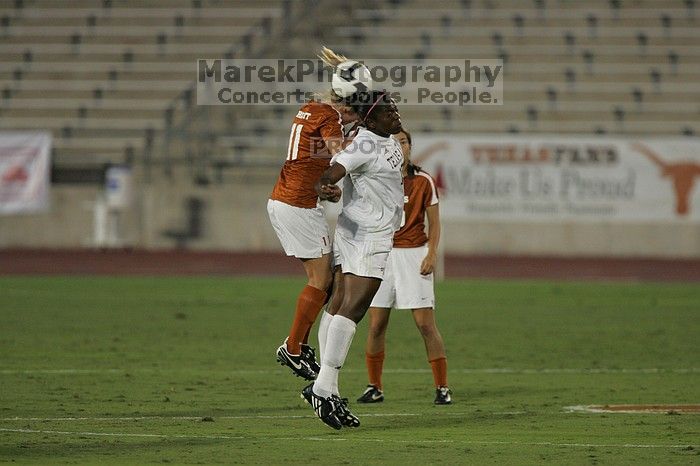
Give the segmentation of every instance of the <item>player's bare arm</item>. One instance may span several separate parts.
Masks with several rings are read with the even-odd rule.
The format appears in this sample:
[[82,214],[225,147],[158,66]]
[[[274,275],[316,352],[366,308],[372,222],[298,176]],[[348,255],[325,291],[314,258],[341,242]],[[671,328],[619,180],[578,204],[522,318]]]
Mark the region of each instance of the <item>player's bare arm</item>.
[[428,251],[426,256],[421,263],[421,275],[428,275],[434,271],[437,259],[437,252],[440,236],[439,206],[437,204],[427,207],[426,214],[428,221]]
[[346,171],[344,166],[338,163],[333,163],[322,175],[315,185],[315,189],[321,200],[327,200],[333,202],[338,202],[342,192],[340,188],[335,184],[346,175]]

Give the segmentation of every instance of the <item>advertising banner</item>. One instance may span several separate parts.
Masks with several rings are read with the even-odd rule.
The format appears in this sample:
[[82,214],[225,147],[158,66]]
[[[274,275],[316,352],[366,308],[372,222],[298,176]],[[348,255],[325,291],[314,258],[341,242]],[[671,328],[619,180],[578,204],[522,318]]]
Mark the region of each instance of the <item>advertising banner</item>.
[[8,215],[12,214],[37,212],[47,210],[49,205],[50,165],[51,135],[47,133],[19,132],[0,133],[0,214]]
[[413,134],[412,160],[435,178],[441,197],[441,214],[444,218],[507,221],[582,221],[639,222],[674,221],[695,223],[700,222],[700,167],[700,138],[651,138],[629,139],[594,136],[589,137],[502,135],[489,136]]

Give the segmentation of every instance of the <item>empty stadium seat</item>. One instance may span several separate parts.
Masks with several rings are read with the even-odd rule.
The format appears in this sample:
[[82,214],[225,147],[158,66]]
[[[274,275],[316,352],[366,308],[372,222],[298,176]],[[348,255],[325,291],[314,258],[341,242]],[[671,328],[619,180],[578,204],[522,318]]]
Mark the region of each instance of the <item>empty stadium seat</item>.
[[[700,31],[695,20],[695,0],[592,0],[587,2],[500,0],[433,0],[344,2],[324,16],[324,30],[298,30],[301,40],[287,41],[280,23],[297,4],[267,0],[242,0],[232,9],[215,0],[172,0],[160,7],[142,8],[142,2],[131,0],[75,0],[59,8],[54,0],[33,0],[0,7],[0,129],[52,129],[56,138],[57,163],[86,160],[91,150],[100,163],[111,156],[122,162],[127,146],[137,157],[149,151],[154,158],[167,151],[173,159],[187,160],[184,140],[191,134],[213,133],[214,139],[207,138],[219,171],[241,165],[278,167],[288,141],[289,123],[296,109],[291,106],[204,108],[194,105],[192,62],[202,56],[249,57],[267,37],[267,57],[308,56],[318,51],[321,42],[352,57],[416,60],[478,58],[499,58],[505,62],[504,105],[496,107],[401,107],[402,116],[408,129],[482,133],[505,132],[564,132],[587,134],[693,135],[700,131],[697,103],[700,99]],[[382,47],[368,47],[371,38]]]
[[[191,88],[194,78],[192,63],[201,56],[217,56],[243,43],[248,50],[259,45],[258,30],[268,34],[282,15],[280,2],[269,0],[237,2],[236,9],[216,1],[173,0],[166,2],[151,2],[149,8],[144,8],[144,2],[132,0],[78,0],[60,3],[50,0],[34,0],[0,6],[0,79],[2,91],[0,102],[0,130],[47,129],[53,132],[55,140],[55,164],[90,163],[83,154],[93,151],[95,163],[104,163],[105,158],[118,157],[113,162],[122,163],[126,146],[140,154],[145,147],[144,128],[164,128],[163,112],[173,100],[179,100],[178,113],[191,109],[192,91],[183,99],[182,92]],[[163,139],[157,135],[150,143]]]

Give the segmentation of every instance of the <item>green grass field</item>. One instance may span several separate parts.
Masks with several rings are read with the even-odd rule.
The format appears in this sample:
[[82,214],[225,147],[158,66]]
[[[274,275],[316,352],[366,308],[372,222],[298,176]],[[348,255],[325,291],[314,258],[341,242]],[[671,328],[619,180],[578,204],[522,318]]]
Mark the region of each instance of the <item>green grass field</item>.
[[[565,406],[614,403],[700,403],[700,286],[683,284],[590,284],[513,281],[448,281],[438,285],[438,323],[447,344],[450,382],[455,402],[452,406],[433,407],[434,388],[420,337],[407,311],[394,312],[388,335],[384,404],[366,406],[350,403],[364,424],[358,429],[335,432],[320,422],[298,396],[305,383],[274,362],[274,351],[286,334],[302,279],[221,278],[0,278],[0,462],[106,464],[182,463],[473,464],[699,464],[700,415],[568,413]],[[365,322],[360,325],[340,381],[342,394],[353,401],[365,387],[364,354]]]

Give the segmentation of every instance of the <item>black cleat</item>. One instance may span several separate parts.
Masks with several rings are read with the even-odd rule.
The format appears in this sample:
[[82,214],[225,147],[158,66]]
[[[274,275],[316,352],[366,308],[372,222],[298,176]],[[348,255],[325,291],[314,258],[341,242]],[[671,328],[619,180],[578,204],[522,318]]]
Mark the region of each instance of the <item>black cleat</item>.
[[315,353],[315,349],[307,344],[301,343],[301,354],[302,360],[304,360],[312,371],[318,374],[320,370],[320,366],[316,359]]
[[311,405],[312,403],[312,391],[314,383],[315,382],[312,382],[304,388],[301,393],[301,398],[305,400],[305,402]]
[[373,385],[368,385],[366,389],[363,393],[357,400],[357,402],[362,403],[378,403],[384,401],[384,397],[383,392]]
[[350,412],[348,408],[348,398],[340,398],[336,395],[333,395],[337,403],[339,403],[338,407],[336,411],[336,416],[344,427],[348,427],[355,428],[360,426],[360,422],[359,418]]
[[301,395],[306,401],[310,403],[318,417],[327,425],[337,430],[341,429],[343,425],[336,415],[336,413],[340,405],[340,401],[337,396],[333,396],[326,398],[320,397],[313,392],[313,384],[310,384],[303,389]]
[[[360,422],[359,418],[350,412],[348,408],[348,399],[344,398],[340,399],[337,395],[333,395],[331,398],[337,403],[338,407],[335,413],[336,416],[343,426],[348,427],[360,427]],[[313,382],[304,388],[301,393],[301,398],[305,400],[308,404],[312,404],[312,394]]]
[[289,367],[296,376],[304,378],[306,380],[315,380],[317,374],[309,366],[303,359],[301,355],[293,355],[288,352],[286,345],[286,340],[276,351],[277,360],[281,365]]
[[439,405],[447,405],[452,403],[451,393],[452,393],[448,386],[441,386],[436,389],[436,394],[434,404]]

